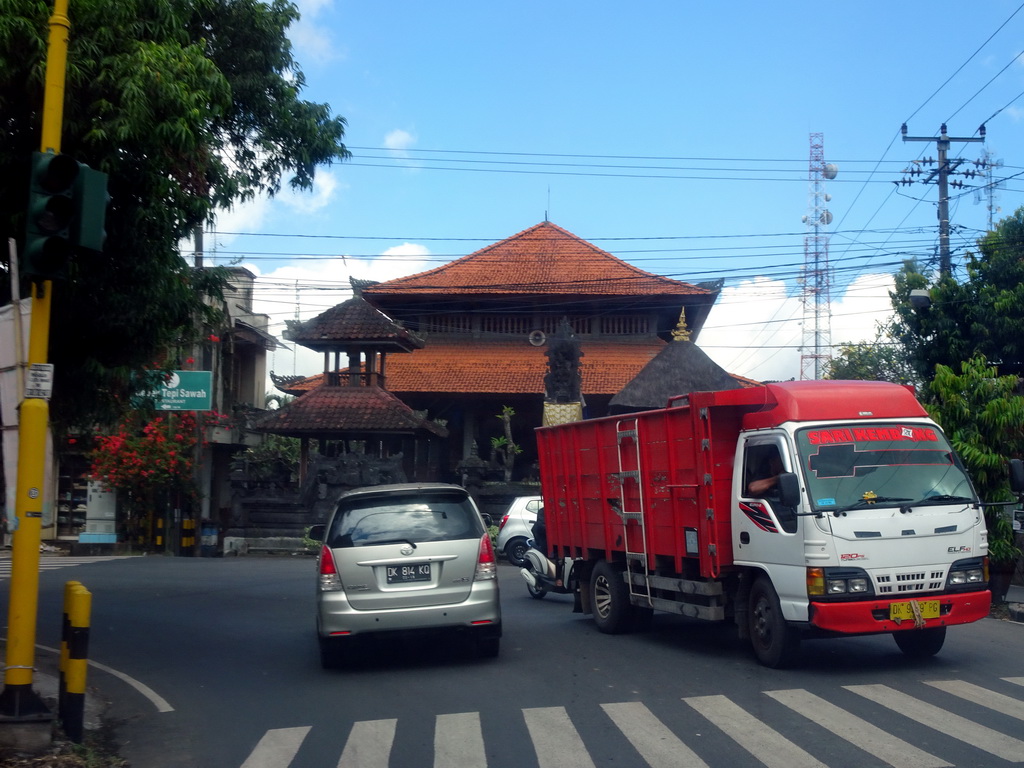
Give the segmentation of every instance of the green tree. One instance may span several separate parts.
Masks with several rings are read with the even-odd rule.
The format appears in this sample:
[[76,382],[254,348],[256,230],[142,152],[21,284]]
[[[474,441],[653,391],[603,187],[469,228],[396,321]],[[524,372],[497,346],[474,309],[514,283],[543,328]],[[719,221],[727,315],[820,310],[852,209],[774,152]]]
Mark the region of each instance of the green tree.
[[[1014,376],[998,376],[995,367],[988,365],[980,355],[960,364],[960,373],[945,365],[938,364],[935,377],[928,388],[933,399],[926,407],[930,414],[942,427],[951,444],[963,461],[980,496],[987,503],[1013,500],[1009,489],[1008,474],[1008,459],[1024,457],[1024,399],[1017,395],[1018,378]],[[1012,528],[999,507],[989,507],[985,513],[989,532],[990,555],[994,561],[1011,561],[1020,553],[1014,545]]]
[[[960,282],[949,276],[942,276],[932,283],[915,262],[907,262],[896,278],[896,289],[891,295],[896,318],[891,331],[911,359],[918,373],[930,380],[939,364],[956,369],[962,361],[980,355],[1004,374],[1017,374],[1024,368],[1024,338],[1020,332],[1024,319],[1024,208],[1021,208],[978,241],[977,251],[967,253],[965,278]],[[931,303],[927,308],[915,309],[910,302],[910,290],[927,289]]]
[[826,362],[824,375],[826,379],[842,379],[886,381],[903,384],[920,385],[919,376],[899,345],[883,328],[879,328],[874,341],[842,344],[833,358]]
[[[186,339],[200,317],[209,315],[204,295],[217,295],[224,277],[215,270],[193,271],[179,253],[178,243],[219,210],[261,194],[279,193],[283,178],[294,189],[310,189],[316,166],[346,158],[343,118],[332,115],[329,106],[300,99],[304,78],[284,33],[299,16],[293,3],[273,0],[74,0],[69,10],[71,26],[61,150],[110,175],[107,238],[103,253],[81,252],[74,261],[69,281],[55,287],[50,352],[56,375],[51,413],[58,427],[114,421],[138,386],[136,371],[160,361],[162,351]],[[5,237],[22,238],[31,152],[39,148],[50,3],[40,0],[0,0],[0,219]]]

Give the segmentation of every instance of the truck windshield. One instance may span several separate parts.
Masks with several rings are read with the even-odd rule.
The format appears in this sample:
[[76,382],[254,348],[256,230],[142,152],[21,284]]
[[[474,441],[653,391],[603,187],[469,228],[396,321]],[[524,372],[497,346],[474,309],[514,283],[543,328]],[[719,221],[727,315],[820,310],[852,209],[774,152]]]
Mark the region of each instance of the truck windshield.
[[912,508],[929,505],[961,504],[975,501],[975,494],[963,468],[942,433],[933,426],[917,424],[859,423],[810,427],[797,431],[797,445],[812,507],[815,511],[832,512],[866,509],[879,505]]

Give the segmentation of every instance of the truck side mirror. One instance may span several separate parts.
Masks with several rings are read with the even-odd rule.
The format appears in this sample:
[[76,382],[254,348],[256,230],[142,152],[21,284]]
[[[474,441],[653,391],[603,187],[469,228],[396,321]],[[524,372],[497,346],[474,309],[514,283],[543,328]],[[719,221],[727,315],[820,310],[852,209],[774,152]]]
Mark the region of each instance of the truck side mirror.
[[1011,490],[1015,493],[1019,494],[1024,493],[1024,462],[1020,459],[1011,459],[1009,462],[1009,477]]
[[309,539],[319,542],[323,542],[325,535],[325,524],[317,524],[312,526],[311,526],[307,535]]
[[799,480],[796,474],[791,472],[784,472],[779,474],[778,479],[778,487],[780,494],[780,501],[783,506],[795,508],[798,506],[800,499],[800,493]]

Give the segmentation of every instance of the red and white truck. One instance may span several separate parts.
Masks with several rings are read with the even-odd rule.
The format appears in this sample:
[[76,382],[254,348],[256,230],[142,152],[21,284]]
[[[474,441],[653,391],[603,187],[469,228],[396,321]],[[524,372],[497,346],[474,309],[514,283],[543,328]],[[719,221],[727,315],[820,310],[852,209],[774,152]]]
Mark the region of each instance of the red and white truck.
[[655,609],[711,621],[733,620],[763,665],[778,667],[794,662],[802,637],[891,633],[904,654],[929,657],[942,647],[947,626],[973,622],[989,614],[987,536],[981,503],[959,458],[908,387],[882,382],[800,381],[715,392],[699,392],[674,398],[662,409],[539,428],[537,434],[548,551],[560,583],[576,593],[576,610],[592,614],[599,629],[610,634],[628,631],[647,621]]

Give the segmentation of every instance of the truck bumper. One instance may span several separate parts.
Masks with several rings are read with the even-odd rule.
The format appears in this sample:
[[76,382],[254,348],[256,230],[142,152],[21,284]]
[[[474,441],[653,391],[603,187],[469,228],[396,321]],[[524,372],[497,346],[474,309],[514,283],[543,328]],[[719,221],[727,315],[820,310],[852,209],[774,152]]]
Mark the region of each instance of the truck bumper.
[[991,604],[991,593],[987,590],[975,592],[949,594],[937,596],[917,595],[913,598],[895,599],[882,599],[854,602],[830,603],[812,602],[809,607],[810,625],[825,631],[847,634],[860,634],[905,631],[921,627],[912,620],[895,620],[890,618],[890,606],[894,603],[920,602],[926,600],[938,600],[940,612],[938,617],[924,619],[924,627],[949,626],[974,622],[989,615]]

